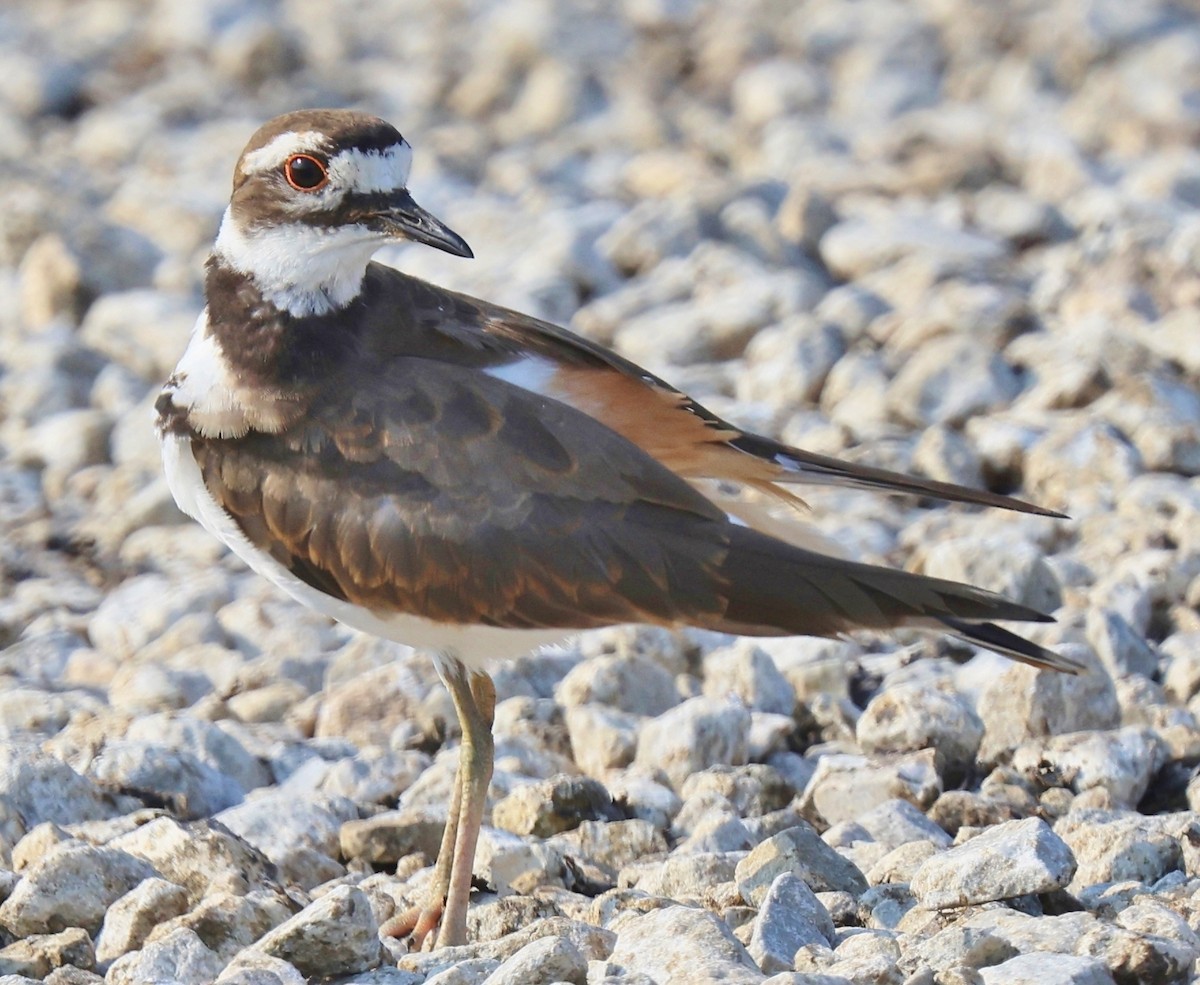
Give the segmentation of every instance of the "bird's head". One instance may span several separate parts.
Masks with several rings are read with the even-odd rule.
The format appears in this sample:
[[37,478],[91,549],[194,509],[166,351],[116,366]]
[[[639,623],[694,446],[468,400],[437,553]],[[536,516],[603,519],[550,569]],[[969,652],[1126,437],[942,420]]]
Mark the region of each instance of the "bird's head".
[[393,125],[366,114],[345,110],[305,110],[271,119],[253,135],[237,162],[230,205],[225,214],[214,252],[217,260],[250,277],[268,300],[293,314],[318,314],[347,305],[357,294],[371,254],[390,241],[416,241],[464,258],[473,255],[465,240],[416,203],[406,188],[413,150]]

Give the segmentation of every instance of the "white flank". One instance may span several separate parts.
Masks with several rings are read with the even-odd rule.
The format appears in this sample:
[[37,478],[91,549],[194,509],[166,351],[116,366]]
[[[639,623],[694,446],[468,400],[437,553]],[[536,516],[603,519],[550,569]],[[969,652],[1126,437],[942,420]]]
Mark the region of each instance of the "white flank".
[[249,429],[243,408],[235,396],[236,386],[216,341],[207,332],[207,308],[198,318],[188,345],[173,375],[173,401],[177,406],[187,409],[192,423],[204,435],[210,437],[239,437]]
[[268,555],[251,544],[228,513],[218,504],[206,487],[186,436],[166,435],[163,442],[163,462],[169,488],[181,510],[191,516],[238,555],[252,570],[267,578],[303,604],[352,627],[386,639],[416,647],[430,649],[458,660],[473,669],[483,669],[493,660],[515,658],[546,644],[563,640],[574,633],[570,630],[538,629],[531,630],[445,624],[407,614],[377,613],[332,597],[306,584]]
[[388,241],[386,236],[362,226],[316,227],[297,223],[244,230],[227,208],[213,249],[232,269],[251,277],[266,299],[280,309],[298,317],[324,314],[345,307],[358,295],[368,262],[374,253]]
[[261,388],[248,393],[231,371],[218,343],[208,331],[207,308],[198,318],[188,345],[167,386],[175,406],[187,411],[189,425],[204,437],[242,437],[251,427],[271,433],[280,430],[296,415],[296,404],[288,395]]

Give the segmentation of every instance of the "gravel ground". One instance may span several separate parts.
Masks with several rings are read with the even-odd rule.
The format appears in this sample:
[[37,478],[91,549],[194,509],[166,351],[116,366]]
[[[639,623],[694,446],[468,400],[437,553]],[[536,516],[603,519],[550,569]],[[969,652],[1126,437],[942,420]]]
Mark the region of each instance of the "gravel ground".
[[[0,12],[0,571],[0,981],[294,984],[311,977],[393,985],[545,985],[1166,983],[1190,980],[1200,945],[1200,463],[1200,14],[1168,0],[738,0],[527,0],[334,4],[312,0],[25,0]],[[849,494],[813,494],[816,522],[858,556],[986,585],[1059,615],[1038,637],[1090,665],[1079,679],[1045,674],[922,636],[764,642],[633,629],[605,631],[498,669],[497,770],[479,855],[470,947],[414,955],[377,928],[419,896],[436,848],[456,752],[452,712],[426,655],[363,638],[303,610],[245,569],[174,508],[161,477],[148,408],[200,310],[200,276],[240,146],[266,117],[313,105],[356,105],[392,120],[416,146],[414,193],[476,248],[473,264],[411,247],[382,256],[423,277],[566,323],[642,362],[734,419],[819,451],[1024,495],[1072,514],[1069,522]]]

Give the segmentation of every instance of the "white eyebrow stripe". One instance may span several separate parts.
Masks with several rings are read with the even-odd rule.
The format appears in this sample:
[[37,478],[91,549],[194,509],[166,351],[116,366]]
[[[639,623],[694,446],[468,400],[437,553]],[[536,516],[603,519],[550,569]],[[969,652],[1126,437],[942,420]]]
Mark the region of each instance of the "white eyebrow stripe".
[[383,150],[362,151],[353,147],[338,153],[329,160],[329,172],[331,183],[337,187],[356,192],[373,192],[390,191],[406,187],[412,160],[412,148],[405,140]]
[[294,154],[311,153],[323,151],[327,145],[328,138],[322,133],[315,131],[288,131],[278,135],[261,148],[245,154],[242,159],[242,170],[246,173],[251,173],[271,170],[279,166],[290,156]]

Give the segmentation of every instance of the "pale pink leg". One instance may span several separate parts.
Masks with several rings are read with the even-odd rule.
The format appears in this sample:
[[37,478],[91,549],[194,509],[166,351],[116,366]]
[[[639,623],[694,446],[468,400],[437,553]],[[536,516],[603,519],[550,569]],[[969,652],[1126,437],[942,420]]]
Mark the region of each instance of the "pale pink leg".
[[473,863],[492,770],[493,751],[492,726],[495,704],[494,684],[486,674],[470,671],[458,661],[442,658],[439,662],[439,674],[451,695],[462,732],[459,761],[452,788],[450,805],[434,871],[424,903],[392,918],[381,929],[382,934],[398,937],[410,936],[416,951],[428,945],[445,946],[465,943],[467,906],[469,901]]
[[[454,846],[437,947],[466,944],[466,918],[471,888],[473,864],[493,768],[494,743],[492,733],[495,705],[495,689],[491,678],[481,672],[470,672],[461,664],[455,663],[443,676],[455,705],[462,730],[462,744],[460,750],[459,781],[460,794],[454,836]],[[444,836],[441,852],[446,853],[448,839]]]
[[447,819],[436,860],[434,873],[430,882],[424,904],[420,906],[415,906],[387,921],[380,931],[386,936],[402,937],[411,936],[413,950],[421,950],[426,942],[432,943],[437,936],[431,932],[436,930],[441,919],[450,882],[451,867],[453,860],[462,794],[463,775],[460,751],[460,762],[454,777]]

